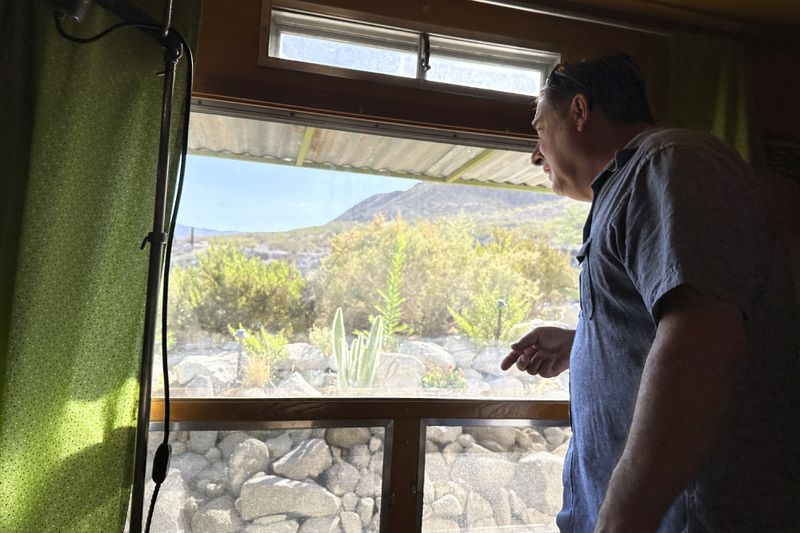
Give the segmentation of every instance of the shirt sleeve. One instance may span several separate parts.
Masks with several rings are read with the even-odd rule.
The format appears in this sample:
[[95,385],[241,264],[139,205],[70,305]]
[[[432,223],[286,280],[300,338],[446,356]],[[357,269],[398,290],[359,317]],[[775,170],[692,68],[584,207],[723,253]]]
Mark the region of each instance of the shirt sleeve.
[[632,181],[628,205],[622,210],[624,242],[623,259],[629,275],[654,319],[659,317],[659,304],[663,296],[676,287],[687,285],[701,293],[714,296],[739,306],[746,316],[757,278],[755,253],[758,223],[754,214],[758,203],[748,167],[738,156],[721,146],[719,151],[702,147],[676,145],[656,150],[644,157]]

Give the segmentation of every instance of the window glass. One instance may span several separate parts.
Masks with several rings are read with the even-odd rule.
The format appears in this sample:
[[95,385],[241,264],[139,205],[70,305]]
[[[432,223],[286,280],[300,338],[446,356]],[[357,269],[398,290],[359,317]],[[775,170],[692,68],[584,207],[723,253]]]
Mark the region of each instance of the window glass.
[[[568,400],[568,375],[548,379],[498,367],[510,344],[535,327],[547,324],[573,328],[577,320],[577,251],[588,206],[549,193],[442,183],[470,161],[482,160],[463,175],[490,180],[538,178],[527,153],[497,150],[496,155],[477,148],[320,129],[310,133],[303,127],[259,123],[259,129],[244,119],[205,122],[200,116],[192,128],[211,127],[201,135],[190,134],[196,153],[204,153],[202,139],[220,153],[262,154],[269,161],[292,159],[307,146],[304,167],[225,158],[190,155],[170,270],[168,368],[173,397],[429,397]],[[163,395],[160,357],[154,358],[153,395]],[[389,177],[387,171],[425,179]],[[210,142],[215,130],[218,139],[247,143]]]
[[569,429],[560,427],[458,426],[427,426],[426,431],[426,443],[422,525],[423,533],[459,531],[463,532],[506,531],[548,533],[559,532],[554,519],[562,504],[562,470],[570,433]]
[[[384,461],[384,427],[243,431],[176,431],[171,433],[172,455],[169,472],[160,489],[151,527],[153,533],[179,533],[197,531],[291,531],[350,531],[379,532]],[[154,430],[150,433],[147,472],[151,471],[154,452],[164,435]],[[145,489],[145,502],[148,507],[155,484],[149,479]]]
[[279,42],[280,58],[288,59],[336,67],[345,68],[411,78],[416,76],[417,57],[415,52],[346,41],[287,32],[281,32]]
[[489,63],[471,59],[449,57],[432,53],[430,60],[431,69],[426,73],[426,80],[478,88],[528,95],[538,95],[541,83],[542,72],[536,69],[502,65],[497,63]]

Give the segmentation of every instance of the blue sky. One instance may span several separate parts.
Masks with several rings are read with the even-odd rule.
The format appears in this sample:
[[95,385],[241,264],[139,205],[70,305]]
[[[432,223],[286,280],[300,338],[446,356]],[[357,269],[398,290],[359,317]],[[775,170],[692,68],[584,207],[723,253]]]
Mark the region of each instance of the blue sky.
[[179,224],[192,227],[228,231],[281,231],[325,224],[359,202],[375,194],[408,189],[418,182],[414,180],[335,171],[300,168],[291,166],[190,155],[187,159],[186,176],[178,219]]

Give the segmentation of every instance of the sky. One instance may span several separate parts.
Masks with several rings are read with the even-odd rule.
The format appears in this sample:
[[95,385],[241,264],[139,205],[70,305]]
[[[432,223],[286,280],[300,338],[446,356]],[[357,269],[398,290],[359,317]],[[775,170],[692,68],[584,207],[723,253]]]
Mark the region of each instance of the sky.
[[178,223],[185,226],[223,231],[256,232],[273,232],[322,225],[332,220],[357,203],[375,194],[407,190],[418,182],[414,180],[327,170],[322,170],[204,156],[188,155],[184,189],[178,216]]

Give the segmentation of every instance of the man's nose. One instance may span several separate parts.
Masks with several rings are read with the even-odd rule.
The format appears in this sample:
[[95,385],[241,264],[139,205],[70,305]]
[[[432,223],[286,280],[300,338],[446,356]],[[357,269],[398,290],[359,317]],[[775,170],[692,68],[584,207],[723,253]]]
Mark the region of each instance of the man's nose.
[[536,166],[542,166],[544,163],[544,158],[539,150],[539,146],[538,142],[537,142],[532,153],[531,158],[531,163]]

